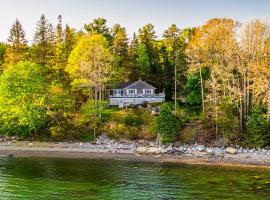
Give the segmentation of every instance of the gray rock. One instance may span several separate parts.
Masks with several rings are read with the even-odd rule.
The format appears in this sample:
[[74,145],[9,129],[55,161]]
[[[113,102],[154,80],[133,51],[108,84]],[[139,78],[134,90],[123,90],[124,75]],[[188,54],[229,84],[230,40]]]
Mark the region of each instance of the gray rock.
[[206,147],[205,149],[205,146],[201,145],[198,145],[196,148],[196,150],[202,152],[200,151],[205,151]]
[[236,149],[232,147],[227,147],[225,151],[226,151],[226,153],[233,155],[237,154],[237,149]]
[[208,147],[206,148],[206,152],[210,154],[214,153],[213,149]]

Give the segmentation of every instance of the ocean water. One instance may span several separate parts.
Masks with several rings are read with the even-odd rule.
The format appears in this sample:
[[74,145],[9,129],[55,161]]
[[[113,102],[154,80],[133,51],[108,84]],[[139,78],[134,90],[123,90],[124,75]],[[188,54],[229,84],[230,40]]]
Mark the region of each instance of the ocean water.
[[0,199],[14,200],[19,199],[33,200],[68,199],[75,200],[88,199],[109,200],[113,199],[134,200],[141,200],[160,199],[164,200],[175,199],[237,199],[250,200],[261,199],[265,200],[270,198],[270,171],[263,169],[225,168],[223,167],[209,167],[192,165],[155,163],[148,163],[125,161],[82,159],[44,158],[0,158]]

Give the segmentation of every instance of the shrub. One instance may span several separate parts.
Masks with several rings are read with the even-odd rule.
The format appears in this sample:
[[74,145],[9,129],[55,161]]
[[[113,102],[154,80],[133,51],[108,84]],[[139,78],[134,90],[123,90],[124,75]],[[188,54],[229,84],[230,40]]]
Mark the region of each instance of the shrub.
[[175,141],[176,140],[177,130],[177,120],[175,116],[173,115],[171,106],[167,103],[166,103],[161,106],[160,114],[156,119],[156,123],[155,130],[160,136],[162,142],[165,143],[170,143]]
[[135,127],[126,126],[125,124],[116,122],[107,122],[104,127],[104,131],[109,137],[117,140],[122,139],[134,139],[138,138],[139,132],[140,132],[139,128]]
[[143,111],[141,110],[136,110],[134,111],[132,110],[128,112],[127,113],[124,119],[124,121],[125,125],[130,126],[139,126],[143,124],[143,118],[142,120]]
[[192,144],[194,140],[194,136],[195,136],[197,132],[197,128],[195,127],[186,127],[182,129],[181,128],[181,133],[179,135],[179,139],[182,143],[187,144]]
[[222,136],[223,140],[225,144],[228,143],[239,136],[239,123],[237,107],[236,106],[230,99],[226,98],[224,99],[223,99],[218,107],[218,111],[217,109],[218,114],[218,118],[215,120],[214,120],[218,127],[219,131]]
[[244,141],[246,145],[251,146],[259,147],[263,147],[267,145],[270,145],[270,122],[266,120],[264,116],[263,115],[263,111],[261,108],[257,108],[253,110],[252,109],[251,113],[248,118],[247,122],[247,126],[246,128],[247,130],[245,134]]

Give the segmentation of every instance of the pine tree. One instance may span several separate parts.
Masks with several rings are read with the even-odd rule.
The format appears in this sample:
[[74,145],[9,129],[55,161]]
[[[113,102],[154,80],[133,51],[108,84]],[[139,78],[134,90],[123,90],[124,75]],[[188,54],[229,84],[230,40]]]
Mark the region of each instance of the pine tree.
[[175,54],[178,49],[179,51],[180,45],[181,47],[180,40],[180,29],[174,24],[173,24],[164,31],[163,36],[164,39],[163,40],[166,47],[166,51],[168,52],[171,64],[175,62]]
[[8,38],[8,41],[9,45],[6,51],[5,56],[5,62],[8,64],[12,64],[17,63],[17,62],[26,58],[27,41],[25,38],[25,33],[21,24],[19,20],[17,18],[14,24],[13,24],[11,29],[10,30],[10,34]]
[[33,60],[37,63],[42,65],[43,66],[50,64],[55,52],[55,37],[54,30],[52,24],[48,23],[48,21],[45,16],[46,15],[41,15],[39,22],[38,20],[36,31],[34,36],[33,53]]
[[113,53],[118,56],[119,60],[118,65],[121,69],[125,71],[125,79],[128,79],[128,77],[130,73],[128,66],[129,65],[128,52],[128,40],[126,30],[123,26],[122,28],[119,24],[117,24],[113,27],[112,31],[112,35],[113,39],[112,46]]
[[64,32],[64,38],[65,54],[66,60],[68,60],[69,55],[71,52],[76,41],[75,32],[72,28],[69,27],[69,25],[66,25]]
[[60,14],[58,17],[58,22],[56,26],[56,33],[57,43],[62,43],[63,41],[63,30],[62,21],[62,17]]
[[161,106],[160,114],[156,119],[156,124],[155,128],[160,137],[162,142],[165,143],[171,143],[175,141],[176,140],[177,132],[177,118],[173,115],[171,106],[167,103],[166,103]]
[[149,72],[145,72],[149,75],[146,80],[146,81],[155,86],[158,86],[159,84],[159,80],[155,79],[157,78],[157,74],[160,72],[159,67],[159,56],[157,50],[156,46],[155,48],[156,37],[154,29],[154,27],[152,24],[148,24],[143,27],[139,29],[139,33],[138,37],[139,43],[144,45],[146,49],[147,54],[149,59],[150,66],[149,67]]
[[112,40],[112,37],[110,33],[110,30],[106,23],[107,23],[107,20],[103,18],[96,18],[98,19],[94,19],[91,23],[87,24],[84,25],[84,28],[88,33],[93,34],[100,34],[104,36],[110,44]]
[[138,57],[137,53],[138,45],[138,39],[135,32],[134,34],[133,32],[133,37],[128,49],[129,66],[129,71],[131,72],[129,76],[129,80],[131,81],[135,81],[138,80],[139,76],[137,73],[136,69],[135,65],[136,67],[136,62],[134,61],[136,61]]

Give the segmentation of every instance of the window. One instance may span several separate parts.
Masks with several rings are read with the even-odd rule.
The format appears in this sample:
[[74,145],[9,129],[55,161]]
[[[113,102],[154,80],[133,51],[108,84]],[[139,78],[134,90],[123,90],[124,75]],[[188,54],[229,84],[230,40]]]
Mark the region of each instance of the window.
[[128,92],[130,94],[135,94],[136,92],[136,90],[134,89],[129,89]]
[[152,94],[152,90],[150,89],[144,89],[144,94]]

